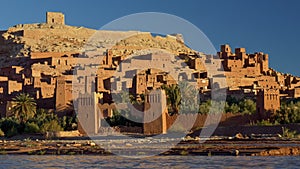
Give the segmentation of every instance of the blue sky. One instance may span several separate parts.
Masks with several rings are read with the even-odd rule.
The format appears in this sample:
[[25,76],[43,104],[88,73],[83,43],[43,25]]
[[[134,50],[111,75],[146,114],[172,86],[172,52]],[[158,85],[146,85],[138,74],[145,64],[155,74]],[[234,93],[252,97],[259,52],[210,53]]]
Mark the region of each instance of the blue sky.
[[245,47],[248,52],[252,52],[261,51],[270,55],[270,66],[279,71],[300,76],[300,72],[299,68],[300,62],[300,53],[298,50],[300,47],[300,1],[294,0],[251,0],[246,1],[236,0],[217,1],[211,0],[187,0],[183,1],[179,0],[150,0],[146,1],[138,0],[110,0],[94,1],[88,0],[84,1],[80,0],[63,0],[59,1],[47,0],[40,1],[32,0],[20,1],[13,0],[2,2],[0,13],[0,29],[4,30],[11,26],[21,23],[30,23],[45,22],[45,11],[60,11],[66,14],[66,24],[77,26],[83,26],[98,29],[102,26],[120,17],[139,12],[160,12],[172,14],[187,20],[195,25],[204,32],[211,41],[217,50],[219,50],[219,45],[227,43],[234,47]]

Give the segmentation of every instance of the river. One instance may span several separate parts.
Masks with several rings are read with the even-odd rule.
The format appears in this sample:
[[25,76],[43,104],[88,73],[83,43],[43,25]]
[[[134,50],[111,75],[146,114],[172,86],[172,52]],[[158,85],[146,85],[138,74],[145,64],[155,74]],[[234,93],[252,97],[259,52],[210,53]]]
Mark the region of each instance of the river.
[[22,155],[0,155],[0,168],[6,169],[13,168],[32,168],[30,169],[39,168],[181,168],[179,169],[188,168],[231,168],[229,169],[238,168],[276,168],[280,169],[285,168],[300,168],[300,160],[299,156],[280,156],[266,157],[252,156],[248,157],[236,156],[196,156],[160,156],[145,158],[129,158],[117,156],[98,156],[80,155],[74,156],[70,155],[66,156],[54,156],[42,155],[38,156]]

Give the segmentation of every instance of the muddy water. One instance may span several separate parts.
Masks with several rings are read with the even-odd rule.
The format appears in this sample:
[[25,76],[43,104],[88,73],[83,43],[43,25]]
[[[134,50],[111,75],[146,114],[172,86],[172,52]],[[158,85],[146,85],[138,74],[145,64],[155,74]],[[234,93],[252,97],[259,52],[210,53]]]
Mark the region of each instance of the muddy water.
[[117,156],[48,156],[10,155],[2,155],[0,158],[0,168],[70,168],[178,168],[182,169],[183,168],[281,168],[298,168],[300,165],[300,160],[299,156],[290,157],[288,156],[262,157],[245,157],[223,156],[214,157],[214,156],[207,157],[199,156],[161,156],[146,158],[136,158],[136,159]]

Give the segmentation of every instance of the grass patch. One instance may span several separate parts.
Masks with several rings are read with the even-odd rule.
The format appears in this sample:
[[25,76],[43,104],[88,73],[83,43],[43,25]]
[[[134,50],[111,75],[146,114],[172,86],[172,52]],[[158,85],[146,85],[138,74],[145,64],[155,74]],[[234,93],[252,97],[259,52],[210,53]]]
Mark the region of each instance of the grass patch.
[[285,138],[297,138],[298,136],[297,131],[291,130],[290,129],[286,127],[282,127],[282,131],[284,139]]
[[70,155],[75,155],[77,153],[75,152],[71,151],[66,154]]
[[184,155],[185,156],[189,154],[189,152],[185,150],[182,150],[180,153],[180,155]]
[[2,150],[4,149],[0,150],[0,154],[2,155],[6,155],[7,154],[6,150]]

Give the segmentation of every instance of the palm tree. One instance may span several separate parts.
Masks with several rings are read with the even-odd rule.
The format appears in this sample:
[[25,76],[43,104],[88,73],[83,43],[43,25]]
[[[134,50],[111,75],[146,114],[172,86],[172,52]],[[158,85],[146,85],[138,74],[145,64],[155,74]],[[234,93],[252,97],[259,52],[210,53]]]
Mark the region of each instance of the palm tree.
[[13,99],[13,105],[12,110],[15,114],[15,117],[18,118],[21,123],[24,123],[29,119],[33,117],[34,117],[36,110],[36,105],[35,101],[31,96],[30,98],[29,94],[22,93],[20,94],[14,98]]
[[183,82],[179,82],[178,86],[179,86],[181,97],[181,112],[189,113],[196,112],[199,107],[198,102],[198,92],[195,86],[194,86],[190,84],[185,81],[181,81]]
[[166,86],[162,86],[162,90],[163,88],[166,92],[168,105],[169,105],[172,111],[172,114],[177,114],[179,113],[179,109],[181,101],[181,97],[180,88],[176,85],[172,84],[174,85]]

